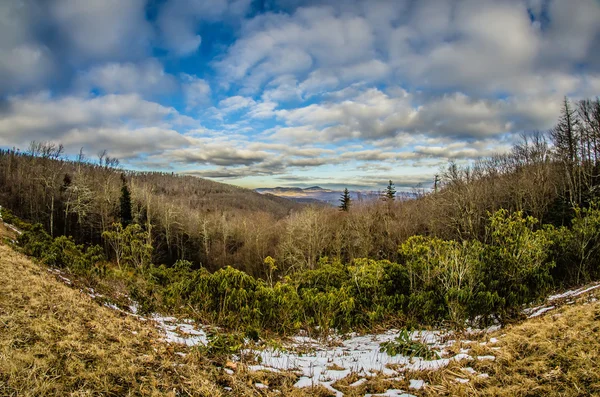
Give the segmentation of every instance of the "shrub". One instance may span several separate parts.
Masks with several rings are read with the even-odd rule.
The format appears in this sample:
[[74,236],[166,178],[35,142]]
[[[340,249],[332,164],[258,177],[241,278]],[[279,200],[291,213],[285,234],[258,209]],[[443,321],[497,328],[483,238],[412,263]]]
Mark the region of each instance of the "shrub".
[[400,334],[394,340],[386,342],[380,343],[380,352],[386,352],[389,356],[394,356],[399,354],[410,357],[420,357],[426,360],[430,360],[439,359],[439,355],[426,344],[422,342],[413,340],[409,331],[405,329],[400,331]]
[[500,210],[490,216],[490,223],[488,229],[491,243],[485,246],[483,276],[486,291],[497,295],[493,309],[503,318],[507,319],[518,315],[523,304],[529,303],[545,296],[552,283],[550,271],[554,264],[549,258],[550,247],[552,243],[549,233],[545,230],[533,230],[538,221],[532,217],[524,217],[520,211],[509,215],[506,210]]
[[206,346],[200,345],[198,348],[202,354],[211,358],[215,358],[224,356],[226,357],[240,352],[244,346],[244,340],[242,336],[236,333],[215,333],[208,335],[208,342]]

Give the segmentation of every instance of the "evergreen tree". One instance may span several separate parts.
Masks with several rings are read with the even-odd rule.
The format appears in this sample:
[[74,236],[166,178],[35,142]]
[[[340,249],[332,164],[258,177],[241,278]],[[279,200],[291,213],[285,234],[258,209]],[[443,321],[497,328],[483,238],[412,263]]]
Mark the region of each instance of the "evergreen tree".
[[351,202],[350,194],[347,188],[345,188],[340,199],[341,205],[340,203],[339,209],[343,211],[348,211],[350,206]]
[[133,221],[132,212],[131,195],[126,182],[124,176],[122,177],[123,183],[121,190],[120,205],[120,217],[121,223],[123,227],[127,227]]
[[389,182],[389,183],[386,189],[386,191],[384,195],[384,199],[387,201],[394,201],[396,192],[394,185],[390,179]]

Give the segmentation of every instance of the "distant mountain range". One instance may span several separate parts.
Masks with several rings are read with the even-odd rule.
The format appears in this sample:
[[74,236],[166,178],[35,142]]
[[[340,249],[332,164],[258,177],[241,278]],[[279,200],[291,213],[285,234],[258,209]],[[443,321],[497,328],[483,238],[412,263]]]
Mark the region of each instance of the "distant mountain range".
[[[268,194],[289,199],[302,203],[327,203],[333,205],[337,205],[342,194],[341,190],[326,189],[318,186],[312,186],[307,188],[291,187],[259,188],[254,191],[263,194]],[[376,191],[350,191],[351,199],[359,201],[374,200],[381,197],[382,192]],[[414,193],[398,192],[396,197],[404,199],[411,199],[415,197]]]

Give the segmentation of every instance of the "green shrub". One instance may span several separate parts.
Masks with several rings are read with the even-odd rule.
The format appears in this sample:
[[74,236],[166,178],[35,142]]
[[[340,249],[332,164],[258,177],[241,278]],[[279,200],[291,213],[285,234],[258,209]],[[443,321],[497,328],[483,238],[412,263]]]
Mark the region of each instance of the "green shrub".
[[400,334],[394,340],[386,342],[380,343],[380,352],[386,352],[389,356],[401,355],[411,357],[420,357],[426,360],[430,360],[439,359],[439,355],[426,344],[422,342],[413,340],[409,331],[405,329],[400,331]]
[[43,254],[49,247],[53,241],[50,235],[46,232],[41,224],[36,224],[26,231],[18,237],[17,242],[25,254],[37,258],[41,258]]
[[521,212],[510,214],[505,210],[500,210],[490,216],[490,223],[488,229],[490,243],[485,246],[484,257],[483,281],[486,290],[497,295],[496,303],[492,309],[503,318],[510,318],[519,314],[523,305],[545,296],[552,284],[550,271],[554,264],[549,258],[550,248],[552,244],[551,236],[547,230],[533,230],[538,221],[532,217],[524,217]]
[[240,334],[234,333],[214,333],[208,335],[208,342],[206,346],[200,345],[198,348],[204,356],[207,356],[211,358],[226,357],[240,352],[244,346],[244,339]]
[[28,223],[23,221],[12,213],[13,212],[4,207],[0,207],[0,217],[2,220],[4,222],[12,225],[23,231],[29,230],[32,225]]

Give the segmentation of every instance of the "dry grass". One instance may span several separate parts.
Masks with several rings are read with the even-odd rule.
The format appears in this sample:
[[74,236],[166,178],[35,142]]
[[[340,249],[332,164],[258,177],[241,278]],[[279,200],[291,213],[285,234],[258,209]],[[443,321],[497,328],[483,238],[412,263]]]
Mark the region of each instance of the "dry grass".
[[[600,395],[600,304],[595,295],[591,294],[572,305],[566,305],[541,317],[527,320],[521,324],[510,326],[489,337],[498,337],[497,350],[492,349],[490,345],[482,346],[478,343],[473,345],[472,355],[496,355],[496,361],[474,361],[453,364],[441,371],[422,374],[422,379],[426,379],[431,386],[426,389],[425,395],[472,396],[585,396]],[[478,374],[470,374],[463,369],[470,365]],[[462,384],[457,382],[456,378],[470,379],[468,383]],[[488,374],[489,378],[476,377],[482,373]]]

